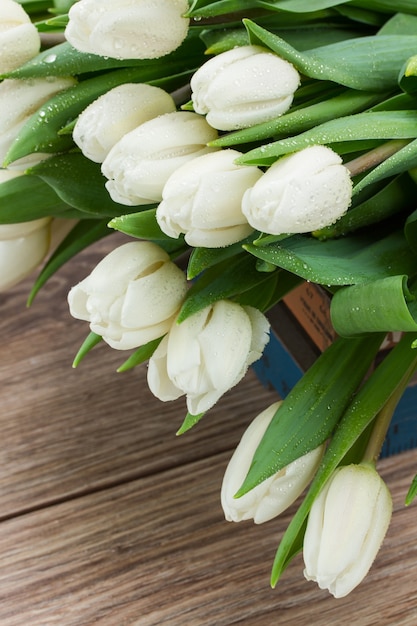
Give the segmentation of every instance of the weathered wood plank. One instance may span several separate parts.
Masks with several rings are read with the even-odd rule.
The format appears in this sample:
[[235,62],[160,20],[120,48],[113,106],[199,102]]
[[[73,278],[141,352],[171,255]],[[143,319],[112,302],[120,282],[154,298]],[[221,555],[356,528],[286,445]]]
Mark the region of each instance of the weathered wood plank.
[[74,496],[192,461],[233,447],[248,423],[260,410],[276,399],[275,393],[262,388],[251,372],[237,391],[233,390],[205,418],[196,429],[181,437],[175,435],[186,413],[185,402],[181,399],[173,403],[162,403],[153,397],[146,385],[146,364],[123,374],[116,374],[116,368],[131,354],[113,350],[104,343],[97,347],[75,371],[71,365],[74,356],[89,330],[87,323],[71,319],[66,301],[67,290],[90,271],[101,257],[113,245],[110,238],[75,259],[56,275],[39,295],[31,310],[25,310],[25,299],[31,283],[27,280],[9,293],[0,295],[0,336],[5,339],[0,343],[0,367],[1,397],[0,428],[2,435],[0,450],[0,519]]
[[387,539],[368,577],[360,587],[345,599],[336,600],[303,579],[301,558],[296,559],[274,591],[269,588],[269,571],[276,545],[289,519],[288,515],[260,527],[250,523],[230,524],[224,521],[219,503],[219,487],[228,455],[224,453],[177,468],[0,523],[0,623],[10,626],[33,625],[81,626],[91,624],[157,626],[226,626],[230,624],[260,625],[278,623],[300,626],[337,624],[341,626],[394,626],[413,626],[417,617],[415,574],[416,547],[414,522],[415,511],[403,507],[402,502],[417,455],[413,451],[382,463],[382,470],[395,494],[396,511]]

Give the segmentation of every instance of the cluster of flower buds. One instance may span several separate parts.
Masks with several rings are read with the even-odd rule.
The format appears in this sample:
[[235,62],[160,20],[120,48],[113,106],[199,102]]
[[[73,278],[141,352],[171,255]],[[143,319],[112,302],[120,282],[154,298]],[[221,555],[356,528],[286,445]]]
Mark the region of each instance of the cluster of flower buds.
[[[281,157],[264,168],[242,164],[242,151],[220,147],[220,133],[245,129],[277,119],[290,109],[302,80],[295,66],[261,45],[240,45],[210,58],[195,71],[189,82],[191,100],[180,110],[172,95],[156,85],[127,82],[108,90],[85,107],[76,120],[71,134],[78,154],[99,165],[106,191],[123,216],[123,207],[155,208],[155,225],[166,238],[181,239],[191,248],[225,248],[261,233],[275,236],[316,231],[334,223],[349,210],[352,193],[351,175],[338,153],[324,145],[311,145]],[[162,247],[150,241],[133,241],[118,247],[103,259],[86,278],[69,290],[68,301],[72,317],[88,322],[91,330],[115,350],[132,350],[155,341],[157,346],[149,359],[148,380],[149,390],[163,402],[184,396],[190,416],[198,416],[209,410],[226,392],[242,380],[251,364],[260,358],[269,339],[269,323],[264,313],[254,306],[215,296],[210,304],[179,320],[189,290],[185,273]],[[392,510],[391,495],[373,466],[363,463],[338,468],[315,500],[309,515],[304,542],[305,576],[338,597],[348,594],[366,575],[385,536]],[[71,5],[64,37],[79,52],[114,60],[154,61],[175,52],[189,36],[189,0],[79,0]],[[323,458],[325,443],[318,446],[288,464],[241,497],[235,497],[250,468],[257,447],[280,406],[277,402],[261,413],[248,428],[229,463],[222,484],[221,501],[227,521],[254,520],[256,524],[269,521],[293,504],[310,483]],[[50,156],[37,151],[9,164],[5,158],[24,124],[47,100],[76,84],[75,78],[59,76],[37,77],[26,80],[4,79],[0,84],[0,160],[8,169],[0,169],[0,185],[22,175],[25,168]],[[51,250],[51,217],[0,226],[1,289],[6,289],[28,275]],[[40,35],[21,5],[13,0],[2,0],[0,8],[0,71],[4,76],[35,57],[40,49]]]
[[[274,235],[311,232],[335,222],[349,209],[353,182],[338,153],[319,144],[285,156],[266,169],[237,164],[242,152],[214,147],[219,131],[243,129],[278,117],[290,108],[301,78],[293,65],[258,45],[245,45],[222,53],[205,62],[190,80],[193,111],[177,111],[173,99],[164,90],[147,85],[127,84],[109,91],[90,105],[79,117],[72,136],[86,157],[100,164],[109,194],[115,202],[128,206],[157,204],[156,221],[164,234],[174,239],[183,236],[190,247],[221,248],[239,242],[257,231]],[[186,278],[168,256],[154,244],[139,242],[124,245],[105,258],[88,277],[69,292],[71,315],[90,322],[90,328],[114,348],[129,349],[161,337],[160,343],[149,360],[148,382],[151,392],[164,402],[185,396],[189,413],[194,416],[208,411],[226,391],[241,381],[251,363],[260,357],[268,340],[269,323],[259,309],[220,299],[177,324],[176,318],[187,293]],[[314,504],[310,514],[304,546],[305,575],[338,597],[350,592],[366,574],[385,535],[391,513],[390,494],[373,467],[358,465],[339,469]],[[189,22],[183,17],[188,2],[128,2],[124,11],[117,11],[117,22],[106,2],[99,5],[93,0],[81,0],[70,10],[66,38],[79,50],[121,58],[154,58],[174,50],[185,37]],[[227,467],[221,491],[221,501],[227,521],[254,520],[256,524],[270,520],[292,505],[309,484],[322,459],[325,443],[303,455],[241,497],[234,497],[251,466],[253,455],[280,403],[276,403],[261,413],[248,428]],[[150,37],[134,37],[138,15],[143,18]],[[152,22],[163,6],[170,37],[164,31],[166,24]]]

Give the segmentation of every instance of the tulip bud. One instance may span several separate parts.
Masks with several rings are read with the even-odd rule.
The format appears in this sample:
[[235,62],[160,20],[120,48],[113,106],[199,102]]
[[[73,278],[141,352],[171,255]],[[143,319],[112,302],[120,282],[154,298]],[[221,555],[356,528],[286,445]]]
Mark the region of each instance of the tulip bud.
[[124,136],[112,149],[102,164],[102,171],[108,180],[106,187],[114,201],[129,206],[154,203],[162,200],[162,190],[170,175],[179,167],[191,159],[216,149],[207,147],[207,143],[217,137],[216,131],[210,127],[202,117],[194,113],[181,111],[162,115],[146,122]]
[[125,0],[117,2],[113,0],[79,0],[69,10],[69,22],[65,31],[66,38],[72,46],[82,52],[120,59],[145,59],[158,58],[166,55],[178,48],[187,36],[189,20],[183,16],[189,8],[188,0]]
[[151,392],[162,401],[172,400],[186,394],[188,411],[195,416],[210,409],[223,394],[239,382],[244,376],[250,364],[259,359],[269,338],[269,324],[265,316],[255,308],[223,300],[211,305],[189,317],[180,324],[174,324],[168,334],[161,342],[149,361],[148,374],[148,382]]
[[178,312],[186,292],[186,279],[184,274],[170,259],[167,253],[157,245],[146,241],[132,241],[117,248],[105,257],[95,268],[90,275],[71,289],[68,296],[70,312],[73,317],[90,322],[90,330],[99,335],[113,348],[123,350],[138,347],[165,334],[171,326]]
[[208,123],[218,130],[234,130],[247,127],[273,119],[285,113],[292,104],[294,93],[300,84],[300,77],[295,68],[288,62],[262,47],[249,45],[231,49],[214,57],[202,65],[191,78],[192,98],[194,109],[197,113],[206,114]]
[[163,200],[157,208],[156,217],[161,230],[169,236],[177,238],[181,233],[185,233],[185,240],[191,246],[198,246],[214,248],[226,246],[241,240],[250,234],[253,230],[241,212],[241,202],[244,192],[260,178],[262,172],[257,167],[236,165],[233,161],[242,154],[234,150],[222,150],[201,156],[187,163],[175,171],[169,178],[163,189],[162,196]]
[[112,89],[91,103],[79,116],[73,131],[73,139],[86,157],[95,162],[102,163],[114,145],[126,134],[141,124],[159,115],[166,113],[174,112],[176,108],[173,98],[162,89],[146,84],[126,83]]
[[[50,241],[50,218],[42,218],[36,220],[14,224],[0,225],[0,265],[1,269],[0,280],[0,290],[3,291],[13,286],[22,280],[32,272],[44,258],[48,252]],[[2,183],[8,178],[2,177]]]
[[40,37],[38,31],[21,5],[13,0],[1,0],[0,7],[0,75],[13,71],[37,55],[40,50]]
[[300,151],[281,158],[270,167],[254,186],[245,193],[242,202],[242,210],[248,221],[254,228],[262,232],[277,235],[289,233],[301,233],[310,232],[332,224],[346,212],[351,202],[352,184],[348,169],[343,165],[340,156],[326,146],[310,146]]
[[303,491],[314,475],[319,465],[324,449],[324,445],[320,446],[297,459],[276,473],[265,480],[243,496],[238,498],[233,497],[241,486],[249,470],[256,450],[275,413],[282,402],[280,401],[271,405],[254,419],[243,435],[228,464],[223,480],[221,491],[221,502],[226,520],[236,522],[251,519],[257,524],[263,523],[277,516],[290,506]]
[[30,117],[40,107],[49,99],[57,93],[75,84],[74,78],[36,78],[28,80],[22,80],[8,79],[0,83],[0,99],[1,103],[0,116],[0,163],[4,161],[6,155],[11,145],[18,133],[20,129]]
[[337,598],[344,597],[354,589],[367,574],[383,541],[390,522],[392,511],[392,499],[389,490],[373,466],[364,464],[339,467],[314,502],[309,515],[304,541],[305,577],[318,583],[320,588],[327,589]]

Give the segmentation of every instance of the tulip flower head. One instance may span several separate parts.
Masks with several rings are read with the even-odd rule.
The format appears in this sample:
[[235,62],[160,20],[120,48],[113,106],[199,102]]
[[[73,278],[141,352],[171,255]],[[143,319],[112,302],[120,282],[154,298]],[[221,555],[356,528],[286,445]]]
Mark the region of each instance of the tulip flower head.
[[340,156],[328,147],[316,145],[308,147],[298,152],[282,157],[269,168],[254,186],[245,193],[242,202],[242,211],[253,228],[265,233],[276,235],[291,233],[307,233],[332,224],[346,212],[351,202],[352,183],[348,169],[343,165]]
[[389,490],[373,466],[364,464],[339,467],[314,502],[309,515],[304,541],[305,577],[318,583],[320,588],[327,589],[337,598],[346,596],[361,582],[368,572],[375,558],[384,538],[390,522],[392,511],[392,499]]
[[251,465],[255,451],[281,402],[280,401],[271,405],[254,419],[243,435],[229,462],[223,479],[221,491],[221,503],[227,521],[239,522],[244,520],[253,519],[256,524],[264,523],[279,515],[293,503],[303,491],[312,478],[317,469],[323,454],[324,446],[320,446],[297,459],[276,473],[265,480],[243,496],[238,498],[233,497],[241,486]]
[[162,201],[162,190],[170,175],[183,164],[199,156],[215,150],[206,144],[217,137],[217,132],[208,125],[204,118],[194,113],[182,111],[164,114],[146,122],[124,136],[111,150],[102,165],[102,171],[108,180],[106,187],[110,195],[115,202],[130,206],[154,203]]
[[39,53],[41,44],[38,31],[21,5],[13,0],[1,0],[0,5],[0,73],[2,74],[13,71],[34,57]]
[[102,163],[114,145],[126,134],[145,122],[162,114],[174,112],[176,108],[173,98],[164,90],[147,84],[137,83],[125,83],[110,90],[91,103],[79,116],[73,131],[73,139],[86,157],[95,162]]
[[[45,257],[48,252],[50,243],[50,225],[51,219],[48,217],[26,222],[0,225],[0,265],[1,269],[0,278],[0,291],[3,291],[13,286],[22,280],[32,272]],[[6,179],[2,177],[3,183]]]
[[254,231],[241,212],[241,202],[244,192],[260,178],[262,172],[257,167],[236,165],[234,160],[242,154],[234,150],[221,150],[193,159],[175,171],[169,178],[164,187],[162,194],[163,199],[157,209],[156,216],[161,229],[169,236],[177,238],[181,233],[185,233],[185,240],[191,246],[198,246],[214,248],[226,246],[239,241]]
[[30,80],[17,80],[9,79],[5,80],[0,83],[0,99],[1,103],[0,116],[0,163],[3,162],[11,145],[21,128],[35,111],[56,94],[61,91],[75,84],[75,80],[71,78],[50,78],[34,78]]
[[157,245],[146,241],[131,241],[117,248],[105,257],[94,269],[90,275],[71,289],[68,296],[70,311],[73,317],[90,322],[91,331],[99,335],[113,348],[122,350],[138,347],[165,334],[171,326],[178,312],[186,292],[186,279],[184,274],[170,259],[167,253]]
[[244,128],[276,118],[286,112],[291,106],[294,94],[300,83],[299,74],[292,65],[265,48],[250,45],[235,48],[217,55],[205,63],[196,71],[191,80],[192,98],[194,109],[197,113],[206,114],[208,123],[218,130],[234,130]]
[[66,38],[73,47],[82,52],[120,59],[149,59],[162,57],[177,49],[188,35],[189,20],[183,16],[189,8],[188,0],[108,0],[80,0],[70,8],[68,24],[65,31]]
[[223,394],[239,382],[245,375],[249,365],[261,357],[264,348],[269,339],[269,324],[265,316],[255,308],[241,305],[223,299],[194,314],[179,324],[174,324],[168,334],[163,339],[149,361],[148,374],[148,384],[151,391],[156,397],[163,401],[173,400],[186,394],[188,412],[196,416],[210,409]]

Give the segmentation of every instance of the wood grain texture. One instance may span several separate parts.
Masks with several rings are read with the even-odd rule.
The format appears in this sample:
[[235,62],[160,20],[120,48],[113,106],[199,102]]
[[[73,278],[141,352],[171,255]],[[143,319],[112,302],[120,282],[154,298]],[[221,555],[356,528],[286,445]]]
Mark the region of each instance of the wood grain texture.
[[66,303],[67,288],[85,276],[105,252],[121,240],[117,238],[94,246],[60,271],[27,312],[24,305],[30,281],[26,281],[7,294],[0,295],[1,316],[0,375],[1,384],[0,565],[0,624],[6,626],[130,626],[223,626],[232,625],[351,626],[414,626],[417,622],[417,608],[415,506],[403,507],[404,497],[417,466],[417,450],[381,461],[380,469],[395,496],[395,510],[390,530],[374,565],[364,583],[348,597],[337,601],[303,578],[301,557],[295,559],[274,591],[269,586],[270,569],[276,548],[292,512],[259,527],[251,523],[231,524],[224,521],[219,500],[220,484],[228,459],[243,430],[256,413],[276,399],[275,393],[262,387],[251,371],[191,432],[179,438],[174,435],[185,413],[183,400],[164,404],[154,399],[146,388],[146,365],[122,375],[114,372],[125,356],[100,345],[76,371],[71,368],[72,357],[87,333],[86,324],[70,319]]

